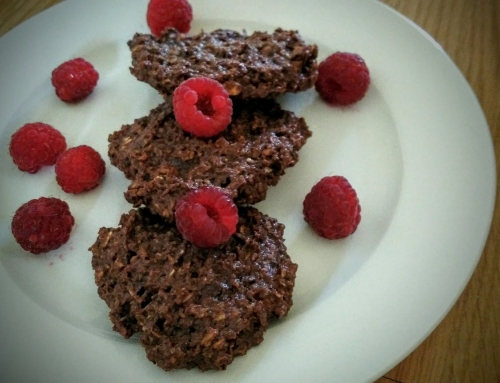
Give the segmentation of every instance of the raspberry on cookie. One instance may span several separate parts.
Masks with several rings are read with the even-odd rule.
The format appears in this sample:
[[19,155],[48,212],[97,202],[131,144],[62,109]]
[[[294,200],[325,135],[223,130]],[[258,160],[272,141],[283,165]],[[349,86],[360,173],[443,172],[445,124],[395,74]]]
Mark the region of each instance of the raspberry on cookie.
[[200,137],[211,137],[221,132],[228,126],[231,121],[232,111],[232,103],[228,93],[222,85],[216,81],[209,78],[201,77],[196,77],[187,80],[180,84],[174,92],[173,101],[173,108],[175,117],[182,129]]
[[175,210],[176,226],[183,238],[200,247],[215,247],[227,241],[235,231],[238,220],[238,209],[232,200],[222,188],[214,187],[202,187],[191,191],[177,201]]

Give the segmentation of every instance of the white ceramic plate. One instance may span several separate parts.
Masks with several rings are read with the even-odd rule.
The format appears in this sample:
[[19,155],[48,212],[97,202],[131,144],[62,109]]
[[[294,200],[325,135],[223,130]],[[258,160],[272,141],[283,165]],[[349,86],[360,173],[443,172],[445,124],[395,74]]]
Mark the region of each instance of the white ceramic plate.
[[[288,317],[269,329],[262,344],[234,361],[225,372],[176,371],[167,373],[150,363],[137,339],[125,341],[112,331],[105,304],[97,296],[88,248],[94,242],[99,226],[116,226],[121,213],[130,210],[122,195],[128,184],[121,173],[108,164],[104,183],[94,191],[76,196],[63,193],[55,181],[53,167],[33,175],[17,171],[7,152],[11,134],[26,122],[41,121],[51,124],[65,134],[69,145],[90,144],[107,159],[107,134],[144,115],[162,100],[153,89],[129,75],[130,54],[126,43],[136,31],[148,32],[145,20],[146,0],[72,1],[62,3],[26,22],[0,39],[0,224],[0,278],[2,382],[258,382],[372,382],[414,349],[442,319],[464,288],[481,254],[491,221],[495,191],[495,163],[489,131],[478,102],[465,80],[441,48],[418,27],[377,1],[355,0],[270,1],[266,0],[192,0],[195,16],[192,32],[224,28],[271,31],[277,27],[299,30],[306,41],[319,45],[320,60],[338,50],[355,52],[364,57],[371,71],[372,85],[366,97],[354,107],[339,109],[326,106],[313,90],[281,99],[284,105],[306,118],[314,135],[301,151],[299,164],[287,173],[259,208],[286,224],[285,237],[291,258],[299,264],[293,306]],[[302,198],[321,177],[333,174],[345,175],[358,192],[363,216],[357,232],[348,239],[334,242],[317,238],[302,220],[301,209]],[[20,250],[10,234],[10,218],[22,203],[41,196],[55,196],[68,202],[77,222],[70,241],[60,249],[38,257]],[[81,104],[69,106],[57,99],[50,84],[50,71],[62,62],[80,56],[94,63],[101,76],[95,92]]]

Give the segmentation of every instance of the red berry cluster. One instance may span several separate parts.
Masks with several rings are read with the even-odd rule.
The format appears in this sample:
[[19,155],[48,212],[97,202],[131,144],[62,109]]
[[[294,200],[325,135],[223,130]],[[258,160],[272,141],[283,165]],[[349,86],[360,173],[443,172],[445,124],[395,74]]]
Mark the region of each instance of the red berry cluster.
[[103,178],[105,171],[105,163],[97,151],[86,145],[77,146],[66,150],[66,140],[60,132],[48,124],[38,122],[26,124],[17,130],[11,137],[9,151],[13,161],[20,170],[35,174],[44,166],[55,165],[56,180],[65,192],[77,194],[97,187]]
[[[323,178],[312,188],[303,201],[303,211],[304,219],[317,234],[328,239],[338,239],[347,237],[356,231],[361,219],[361,209],[356,192],[345,177],[339,176],[329,176]],[[318,68],[318,78],[315,84],[316,89],[322,99],[332,106],[346,106],[351,105],[361,100],[367,92],[371,81],[370,74],[365,62],[359,55],[346,52],[336,52],[321,62]]]
[[[14,163],[22,171],[37,173],[42,167],[55,165],[56,181],[65,192],[77,194],[94,188],[100,184],[105,172],[105,164],[99,153],[87,145],[82,145],[68,149],[65,137],[55,128],[42,122],[26,123],[12,135],[9,147],[9,152]],[[11,229],[14,237],[24,250],[37,254],[56,249],[68,241],[70,233],[74,224],[74,219],[69,210],[67,203],[59,199],[43,197],[29,201],[21,206],[16,212],[12,220]],[[99,76],[91,64],[79,58],[63,63],[52,72],[52,83],[55,88],[57,96],[62,100],[69,103],[78,102],[86,97],[93,91]]]
[[[177,202],[175,210],[176,225],[179,231],[184,238],[197,246],[210,248],[215,247],[227,241],[234,234],[238,220],[238,210],[231,198],[227,196],[223,189],[216,187],[201,187],[188,193]],[[174,114],[177,122],[183,130],[199,137],[211,137],[223,131],[231,122],[232,110],[232,102],[227,92],[219,82],[208,78],[199,77],[189,79],[180,84],[174,92],[173,100]]]
[[12,135],[9,148],[9,152],[14,162],[21,171],[25,171],[29,173],[36,173],[43,167],[55,164],[59,155],[66,149],[66,140],[62,134],[51,126],[47,124],[39,122],[25,124]]
[[[176,226],[183,237],[195,245],[201,247],[215,247],[229,240],[236,230],[236,225],[238,221],[238,209],[230,197],[225,192],[223,188],[205,186],[191,191],[178,200],[175,209]],[[230,124],[233,110],[232,101],[224,87],[218,82],[213,79],[202,77],[188,79],[179,85],[173,93],[173,109],[175,118],[178,124],[184,131],[198,137],[205,138],[213,137],[221,132]],[[193,16],[191,7],[187,0],[149,0],[146,17],[152,34],[159,37],[166,28],[175,28],[182,33],[188,33]]]

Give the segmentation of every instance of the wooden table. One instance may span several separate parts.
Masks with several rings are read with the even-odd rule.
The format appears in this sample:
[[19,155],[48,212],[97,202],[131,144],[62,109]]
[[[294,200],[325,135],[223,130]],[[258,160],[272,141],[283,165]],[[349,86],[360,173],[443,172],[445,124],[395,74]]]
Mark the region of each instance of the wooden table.
[[[409,356],[374,383],[495,383],[500,382],[500,210],[497,205],[490,234],[481,259],[473,276],[459,300],[435,331]],[[500,0],[384,0],[384,2],[417,23],[439,42],[464,74],[479,99],[489,124],[495,145],[495,156],[499,159],[500,141]],[[3,0],[0,4],[0,36],[28,18],[62,0]]]

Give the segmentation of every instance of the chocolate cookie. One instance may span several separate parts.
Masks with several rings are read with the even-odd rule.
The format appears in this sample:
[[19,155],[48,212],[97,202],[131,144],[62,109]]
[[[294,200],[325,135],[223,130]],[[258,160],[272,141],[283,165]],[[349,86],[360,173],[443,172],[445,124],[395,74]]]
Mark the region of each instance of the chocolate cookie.
[[298,151],[312,134],[303,118],[299,118],[291,112],[283,110],[276,101],[268,99],[256,99],[252,100],[234,100],[232,122],[221,134],[209,139],[197,137],[182,130],[176,122],[170,102],[166,102],[152,110],[148,116],[136,120],[133,124],[125,125],[118,131],[109,136],[109,156],[112,164],[122,171],[132,181],[124,197],[136,207],[146,205],[153,212],[162,216],[168,220],[172,220],[174,207],[177,200],[188,191],[203,185],[211,185],[225,188],[237,204],[252,204],[264,200],[269,185],[275,185],[288,167],[294,166],[298,159]]
[[137,332],[141,333],[140,339],[150,360],[165,370],[178,368],[225,369],[236,356],[245,354],[248,349],[262,342],[264,333],[272,320],[286,316],[292,304],[292,295],[297,267],[288,257],[283,237],[284,226],[268,216],[251,207],[240,207],[237,231],[226,243],[212,249],[201,249],[184,240],[172,223],[168,223],[145,209],[139,209],[123,215],[118,228],[101,228],[97,240],[90,249],[93,253],[92,262],[99,295],[110,308],[110,317],[115,329],[126,338]]
[[243,98],[254,98],[273,97],[288,92],[299,92],[311,88],[317,79],[318,71],[317,56],[318,50],[316,45],[307,45],[296,31],[277,29],[271,34],[263,32],[255,32],[250,35],[242,34],[235,31],[219,29],[209,33],[203,32],[193,36],[180,33],[174,29],[168,29],[158,38],[149,34],[136,34],[128,44],[131,50],[132,58],[131,72],[136,78],[149,84],[165,96],[170,96],[178,85],[187,78],[203,76],[214,79],[221,83],[231,95]]

